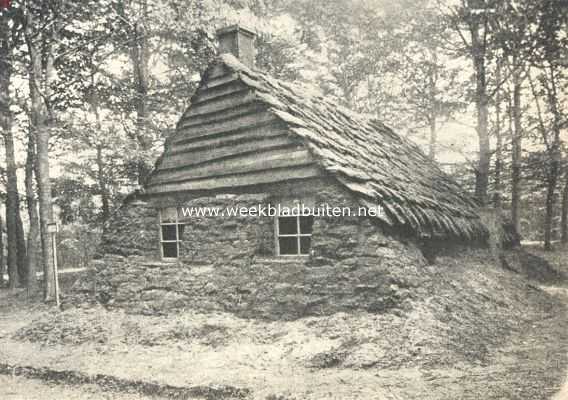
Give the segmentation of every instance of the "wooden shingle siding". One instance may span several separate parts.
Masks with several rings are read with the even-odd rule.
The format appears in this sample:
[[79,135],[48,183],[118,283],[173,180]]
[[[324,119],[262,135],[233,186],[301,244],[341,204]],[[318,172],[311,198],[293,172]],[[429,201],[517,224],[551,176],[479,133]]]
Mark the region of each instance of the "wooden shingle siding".
[[219,76],[215,78],[211,77],[209,77],[206,83],[201,86],[202,89],[209,89],[214,88],[218,86],[225,85],[226,83],[238,80],[238,74],[233,73],[229,72],[229,73]]
[[290,137],[286,134],[282,135],[265,137],[255,137],[248,140],[242,140],[237,141],[227,140],[226,143],[221,143],[214,147],[203,147],[186,151],[173,153],[161,163],[160,171],[175,168],[190,166],[194,167],[205,163],[214,162],[253,153],[259,153],[271,150],[281,149],[288,150],[293,148]]
[[172,155],[199,150],[207,150],[224,145],[233,145],[258,140],[264,140],[273,137],[285,135],[289,136],[289,131],[284,127],[272,120],[267,123],[263,123],[248,129],[243,129],[224,131],[214,134],[193,138],[189,138],[179,143],[176,143],[169,154]]
[[263,104],[258,99],[253,92],[242,83],[235,74],[228,74],[224,70],[213,68],[214,79],[201,87],[192,98],[192,106],[185,114],[179,124],[175,136],[169,139],[165,153],[153,174],[147,187],[147,193],[161,193],[169,191],[213,190],[226,187],[234,187],[277,182],[289,179],[302,179],[316,176],[320,173],[311,154],[298,137],[291,134],[285,124]]
[[242,115],[238,114],[229,119],[203,125],[196,127],[182,128],[179,133],[172,142],[174,144],[195,142],[196,139],[209,138],[217,136],[223,136],[230,133],[236,133],[250,130],[259,127],[263,128],[267,125],[277,121],[276,117],[263,109],[258,109],[253,113]]
[[205,165],[201,166],[182,166],[176,169],[160,170],[153,177],[152,183],[157,184],[169,182],[174,182],[185,181],[189,179],[200,178],[211,176],[221,176],[233,173],[238,174],[242,174],[266,169],[288,167],[292,168],[299,165],[313,164],[313,160],[307,149],[287,147],[274,150],[269,150],[254,153],[248,152],[244,152],[239,156],[233,158],[222,160],[216,160]]
[[266,169],[261,171],[242,174],[232,174],[221,176],[190,180],[185,182],[167,183],[148,186],[146,190],[147,194],[155,194],[179,192],[185,192],[209,190],[229,189],[288,181],[308,179],[321,176],[321,169],[314,164],[292,167]]
[[245,103],[239,106],[233,107],[224,111],[221,116],[217,111],[206,115],[202,115],[198,117],[194,116],[190,118],[183,117],[178,124],[178,129],[193,128],[217,122],[217,118],[223,121],[231,120],[235,115],[249,115],[258,112],[259,108],[266,110],[266,106],[257,101],[254,101],[249,103]]
[[208,114],[221,112],[236,107],[245,103],[256,101],[256,98],[253,92],[249,90],[243,90],[227,94],[226,94],[210,100],[197,103],[192,103],[190,111],[186,115],[186,117],[204,116]]
[[196,93],[192,99],[192,104],[199,104],[216,100],[237,93],[241,93],[250,89],[239,80],[231,80],[221,84],[212,87],[208,86],[205,90],[201,90]]

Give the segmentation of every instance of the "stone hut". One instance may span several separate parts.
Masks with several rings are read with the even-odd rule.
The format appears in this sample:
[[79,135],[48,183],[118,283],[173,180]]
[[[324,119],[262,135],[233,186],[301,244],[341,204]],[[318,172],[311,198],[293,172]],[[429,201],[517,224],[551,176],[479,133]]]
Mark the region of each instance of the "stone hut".
[[[220,55],[207,69],[187,111],[182,116],[173,135],[166,140],[165,148],[143,190],[130,196],[106,228],[96,262],[96,295],[109,305],[127,307],[142,312],[161,312],[173,309],[222,310],[253,317],[286,318],[358,308],[376,312],[401,305],[413,286],[419,285],[420,269],[437,253],[485,242],[488,233],[477,213],[474,201],[414,145],[379,122],[363,117],[297,85],[277,80],[254,68],[254,33],[237,25],[219,31]],[[329,211],[310,215],[292,215],[281,210],[299,210],[300,206]],[[263,207],[276,209],[276,215],[260,215]],[[340,210],[337,217],[329,209]]]

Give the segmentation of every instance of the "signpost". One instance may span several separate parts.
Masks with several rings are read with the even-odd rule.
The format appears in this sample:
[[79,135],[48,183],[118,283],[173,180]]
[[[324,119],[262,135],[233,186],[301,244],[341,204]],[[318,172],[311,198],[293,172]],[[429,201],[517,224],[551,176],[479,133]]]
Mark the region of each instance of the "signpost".
[[59,292],[58,273],[57,252],[56,237],[58,230],[58,223],[51,223],[47,225],[48,231],[51,234],[53,251],[53,263],[54,275],[55,295],[55,299],[57,307],[60,307]]

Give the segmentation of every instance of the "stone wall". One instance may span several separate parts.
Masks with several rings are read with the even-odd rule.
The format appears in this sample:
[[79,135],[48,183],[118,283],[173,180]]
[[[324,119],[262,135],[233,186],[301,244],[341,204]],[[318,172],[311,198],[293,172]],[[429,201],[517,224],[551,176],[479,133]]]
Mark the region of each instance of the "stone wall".
[[112,216],[112,217],[105,227],[99,247],[96,253],[96,259],[108,254],[126,256],[142,256],[151,259],[155,259],[159,258],[160,250],[159,246],[158,213],[155,207],[149,203],[132,196],[126,200],[122,206]]
[[412,288],[420,286],[419,269],[424,263],[419,253],[396,243],[378,234],[374,234],[368,241],[378,245],[375,251],[358,249],[357,254],[338,262],[314,266],[309,261],[254,257],[249,263],[209,265],[163,263],[138,257],[109,256],[94,262],[97,286],[92,288],[99,300],[112,307],[121,307],[137,313],[164,313],[185,309],[201,311],[229,311],[243,317],[274,319],[293,319],[308,315],[318,315],[358,309],[374,312],[380,312],[395,308],[405,308],[405,300],[410,297]]
[[[95,293],[98,299],[112,307],[123,307],[139,313],[164,313],[182,309],[230,311],[245,317],[289,319],[304,316],[359,309],[376,312],[404,307],[413,289],[421,284],[420,269],[427,263],[419,249],[411,240],[384,233],[383,229],[369,218],[354,216],[359,206],[352,196],[330,180],[319,180],[308,185],[278,185],[252,193],[189,198],[181,197],[132,202],[121,209],[113,227],[106,232],[102,249],[103,257],[94,262],[96,279],[93,285],[83,283],[82,289]],[[331,206],[352,207],[352,217],[316,217],[313,226],[312,255],[308,257],[274,257],[274,218],[233,217],[229,218],[203,217],[187,220],[178,263],[159,261],[157,206],[193,206],[224,207],[230,205],[246,206],[274,203],[284,197],[301,197],[310,195],[317,204],[326,203]]]
[[[181,262],[185,264],[205,263],[214,264],[243,264],[249,262],[253,256],[274,256],[274,239],[273,218],[264,217],[233,216],[229,218],[223,217],[193,217],[184,219],[185,226],[181,251]],[[259,194],[245,194],[217,197],[201,197],[185,203],[189,206],[198,207],[219,207],[220,211],[228,207],[255,207],[261,204],[266,204],[270,196],[264,192]]]
[[[127,201],[113,216],[110,223],[105,227],[101,243],[97,252],[97,259],[107,255],[132,256],[140,256],[148,260],[157,261],[161,260],[159,224],[159,209],[167,207],[217,207],[244,206],[249,207],[268,202],[271,195],[263,193],[260,194],[248,194],[200,197],[196,198],[172,197],[158,200],[138,198]],[[273,218],[235,217],[230,218],[212,217],[196,217],[179,219],[185,226],[180,247],[180,261],[184,263],[205,263],[228,262],[249,258],[253,255],[274,255]]]

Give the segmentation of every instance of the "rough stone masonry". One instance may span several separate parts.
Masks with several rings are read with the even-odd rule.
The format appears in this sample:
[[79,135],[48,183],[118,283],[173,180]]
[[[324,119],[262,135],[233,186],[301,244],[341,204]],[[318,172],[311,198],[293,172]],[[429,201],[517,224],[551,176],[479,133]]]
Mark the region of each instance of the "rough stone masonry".
[[163,313],[182,309],[231,311],[240,316],[285,319],[357,309],[378,312],[393,308],[403,308],[412,288],[420,285],[418,270],[425,265],[426,261],[416,240],[391,232],[386,233],[380,225],[365,217],[319,217],[314,220],[311,255],[306,257],[276,257],[274,253],[274,219],[269,217],[195,217],[185,222],[179,260],[175,262],[161,262],[159,254],[158,206],[250,206],[292,195],[300,197],[313,194],[317,204],[324,202],[336,206],[358,208],[357,202],[348,192],[328,179],[298,188],[291,184],[272,185],[268,191],[264,188],[255,193],[190,198],[182,197],[145,201],[141,198],[133,198],[120,209],[105,232],[98,259],[94,261],[95,281],[93,285],[82,283],[83,290],[96,291],[97,298],[109,306],[126,308],[132,312]]

